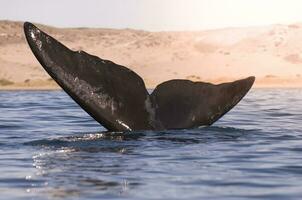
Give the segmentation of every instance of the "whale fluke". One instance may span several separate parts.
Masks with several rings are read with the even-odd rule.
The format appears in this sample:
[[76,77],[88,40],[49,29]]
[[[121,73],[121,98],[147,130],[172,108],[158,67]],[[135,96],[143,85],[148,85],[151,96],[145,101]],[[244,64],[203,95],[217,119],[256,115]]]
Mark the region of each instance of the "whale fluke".
[[248,78],[229,83],[225,83],[217,85],[201,82],[194,82],[187,80],[171,80],[163,83],[157,86],[151,95],[152,102],[156,102],[156,107],[155,109],[156,117],[166,129],[171,129],[190,128],[198,126],[206,126],[211,125],[237,104],[245,95],[249,90],[253,84],[255,79],[253,76]]
[[52,37],[45,33],[29,22],[24,22],[24,30],[27,41],[32,51],[39,62],[48,73],[64,90],[76,102],[89,114],[97,121],[106,128],[111,131],[155,130],[192,128],[204,125],[210,125],[217,120],[236,105],[246,94],[253,85],[255,78],[251,77],[233,82],[216,85],[200,82],[194,82],[187,80],[171,80],[163,83],[157,86],[150,96],[141,77],[131,70],[125,67],[89,54],[83,51],[72,51]]

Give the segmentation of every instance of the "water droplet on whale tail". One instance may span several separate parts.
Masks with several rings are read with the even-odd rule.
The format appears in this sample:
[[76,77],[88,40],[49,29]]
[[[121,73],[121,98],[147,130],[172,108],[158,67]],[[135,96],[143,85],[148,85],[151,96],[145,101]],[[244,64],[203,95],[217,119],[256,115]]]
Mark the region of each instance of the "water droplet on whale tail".
[[253,85],[254,77],[251,77],[230,83],[215,85],[209,83],[193,82],[186,80],[171,80],[158,85],[150,96],[141,77],[131,70],[125,67],[89,54],[83,51],[72,51],[52,37],[45,33],[27,21],[24,25],[24,30],[27,41],[36,58],[53,79],[63,88],[66,93],[97,121],[106,128],[111,131],[153,130],[172,129],[190,128],[205,125],[209,125],[216,121],[239,102]]

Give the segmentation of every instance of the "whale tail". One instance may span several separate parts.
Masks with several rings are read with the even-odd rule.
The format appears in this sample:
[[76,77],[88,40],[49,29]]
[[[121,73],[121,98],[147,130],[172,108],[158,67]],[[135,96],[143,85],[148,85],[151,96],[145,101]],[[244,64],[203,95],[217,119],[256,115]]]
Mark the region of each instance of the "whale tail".
[[27,41],[32,51],[39,62],[48,73],[63,89],[76,102],[89,114],[97,121],[106,128],[111,131],[153,130],[189,128],[212,124],[237,104],[246,94],[253,85],[255,78],[251,77],[233,82],[216,85],[202,82],[194,82],[187,80],[171,80],[158,85],[151,94],[149,94],[141,77],[131,70],[125,67],[89,54],[83,51],[72,51],[52,37],[45,33],[29,22],[24,22],[24,30]]

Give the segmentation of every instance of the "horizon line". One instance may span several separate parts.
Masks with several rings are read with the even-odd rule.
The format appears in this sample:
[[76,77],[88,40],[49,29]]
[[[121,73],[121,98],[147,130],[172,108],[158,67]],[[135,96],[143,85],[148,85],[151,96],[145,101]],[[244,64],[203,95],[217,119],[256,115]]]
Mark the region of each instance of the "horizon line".
[[[110,27],[102,26],[104,27],[98,26],[59,26],[45,23],[30,21],[28,21],[28,22],[38,25],[47,26],[52,28],[65,29],[100,29],[121,30],[132,30],[136,31],[157,32],[194,32],[213,31],[231,29],[236,29],[257,28],[261,28],[271,26],[285,26],[298,25],[302,25],[302,21],[295,22],[291,23],[277,23],[257,25],[236,26],[227,26],[214,28],[202,29],[194,29],[180,30],[182,29],[176,30],[152,30],[135,28],[127,27]],[[0,19],[0,23],[3,22],[22,23],[27,22],[27,21],[27,20],[22,21],[18,20],[4,19]]]

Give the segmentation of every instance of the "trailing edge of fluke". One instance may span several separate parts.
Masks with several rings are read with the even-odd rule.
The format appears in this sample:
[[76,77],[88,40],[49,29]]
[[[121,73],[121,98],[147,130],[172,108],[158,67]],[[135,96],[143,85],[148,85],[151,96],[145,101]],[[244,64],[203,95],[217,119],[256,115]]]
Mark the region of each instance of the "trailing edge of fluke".
[[89,114],[97,121],[106,128],[111,131],[157,130],[174,129],[184,129],[210,125],[221,117],[238,103],[243,98],[253,85],[255,77],[250,77],[232,82],[215,85],[210,83],[198,82],[177,79],[164,82],[157,86],[151,94],[149,94],[141,77],[131,70],[125,67],[89,54],[83,51],[72,51],[52,37],[45,33],[29,22],[24,22],[24,30],[27,41],[33,53],[42,66],[48,73],[65,91],[76,102]]

